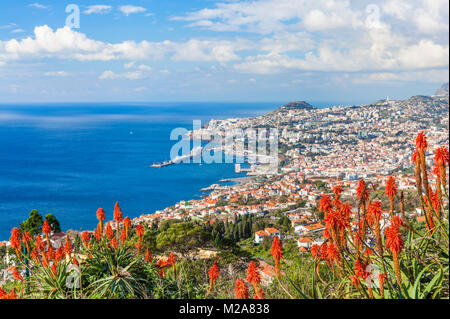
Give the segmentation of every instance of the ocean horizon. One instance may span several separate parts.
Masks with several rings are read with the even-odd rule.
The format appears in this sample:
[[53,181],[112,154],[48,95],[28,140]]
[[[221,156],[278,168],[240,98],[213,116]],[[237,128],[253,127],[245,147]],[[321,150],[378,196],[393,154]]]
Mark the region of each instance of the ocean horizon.
[[181,200],[199,199],[202,195],[200,189],[211,185],[221,179],[245,176],[234,172],[234,164],[188,164],[174,165],[162,168],[150,168],[151,163],[169,159],[170,148],[177,142],[169,140],[171,130],[178,127],[192,129],[192,121],[200,119],[203,125],[212,119],[259,116],[282,105],[270,103],[190,103],[145,104],[101,103],[73,103],[60,105],[28,104],[0,105],[0,145],[3,151],[0,156],[0,240],[8,240],[11,229],[27,218],[32,209],[37,209],[42,216],[52,212],[58,219],[64,231],[71,229],[77,230],[94,229],[96,225],[95,213],[98,207],[103,207],[111,220],[114,203],[118,200],[125,215],[132,218],[166,208]]

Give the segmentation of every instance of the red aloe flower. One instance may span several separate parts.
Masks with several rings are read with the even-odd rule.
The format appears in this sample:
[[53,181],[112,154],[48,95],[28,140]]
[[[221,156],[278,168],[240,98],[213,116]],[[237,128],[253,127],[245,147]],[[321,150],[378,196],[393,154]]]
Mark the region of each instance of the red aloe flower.
[[53,279],[55,279],[57,272],[56,264],[52,264],[51,269],[51,275]]
[[327,250],[328,244],[328,242],[323,243],[320,247],[319,256],[319,258],[324,260],[328,262],[328,258],[327,253],[328,255],[328,248]]
[[103,223],[105,219],[106,214],[103,208],[98,208],[96,214],[96,216],[99,221],[95,232],[95,236],[98,241],[100,241],[102,236],[103,236]]
[[22,241],[27,244],[31,242],[32,238],[32,237],[28,232],[24,232],[22,237]]
[[361,258],[357,258],[354,263],[353,269],[355,273],[356,276],[360,278],[365,279],[371,274],[365,271],[367,266],[365,263],[364,264]]
[[440,168],[436,163],[433,167],[432,173],[438,178],[440,177]]
[[10,244],[13,249],[15,249],[16,254],[20,261],[21,259],[21,249],[20,230],[17,228],[13,228],[11,231],[11,235]]
[[81,238],[83,242],[86,247],[89,245],[90,236],[89,232],[85,231],[83,231],[81,235]]
[[337,198],[339,198],[340,194],[342,193],[342,189],[341,185],[335,185],[334,187],[333,185],[332,191]]
[[249,294],[247,284],[241,279],[237,279],[236,283],[235,284],[235,295],[237,299],[247,299],[249,298]]
[[174,265],[176,261],[176,258],[174,254],[172,253],[170,253],[167,262],[170,265]]
[[379,284],[379,288],[380,294],[381,299],[384,299],[384,284],[387,278],[387,273],[383,273],[378,275]]
[[128,233],[126,228],[124,227],[121,232],[120,239],[120,240],[122,244],[125,243],[128,237]]
[[1,288],[3,287],[0,287],[0,299],[7,299],[7,297],[8,297],[6,292]]
[[397,226],[395,227],[400,226],[407,228],[408,227],[406,223],[398,216],[395,216],[391,218],[391,224]]
[[348,219],[349,218],[351,217],[351,209],[352,209],[350,205],[348,204],[343,204],[341,207],[340,211],[343,216]]
[[138,255],[142,254],[141,253],[141,251],[143,247],[143,245],[141,241],[139,241],[136,243],[136,247],[138,251]]
[[35,244],[36,248],[40,250],[41,251],[43,251],[45,247],[45,245],[39,233],[36,237]]
[[390,198],[391,198],[395,197],[397,190],[397,186],[395,180],[393,176],[389,176],[388,181],[387,179],[385,190],[385,194]]
[[21,233],[19,229],[17,228],[13,228],[11,231],[11,246],[14,248],[20,248],[20,243]]
[[320,199],[319,206],[319,211],[326,213],[324,214],[328,213],[329,210],[331,210],[332,206],[331,200],[328,194],[323,194]]
[[72,253],[73,247],[72,249],[72,245],[70,239],[66,236],[65,244],[64,247],[64,251],[66,255],[70,257]]
[[38,251],[35,246],[32,250],[31,255],[32,259],[37,263],[39,263],[39,258],[40,256]]
[[363,180],[365,179],[360,179],[358,183],[357,190],[356,188],[357,197],[359,198],[363,198],[363,200],[369,199],[368,198],[369,196],[365,181]]
[[210,268],[208,273],[210,281],[210,286],[208,292],[209,293],[211,292],[215,285],[217,279],[219,275],[219,269],[217,259]]
[[149,249],[147,247],[145,256],[145,260],[147,263],[151,263],[152,261],[152,257]]
[[351,284],[355,286],[356,289],[359,289],[360,285],[360,281],[358,276],[354,275],[350,275],[349,277],[351,280]]
[[95,233],[95,238],[98,240],[96,241],[100,241],[102,237],[103,233],[102,232],[100,223],[99,223],[96,228]]
[[425,152],[428,145],[426,137],[423,131],[421,131],[417,136],[415,141],[416,145],[416,149],[420,152]]
[[96,211],[96,216],[98,220],[102,222],[103,221],[104,221],[106,216],[105,212],[103,208],[98,208],[97,213]]
[[124,227],[129,228],[127,229],[131,228],[131,220],[128,216],[124,218],[123,223]]
[[247,270],[247,281],[250,283],[255,284],[259,284],[261,281],[260,273],[258,268],[255,263],[254,261],[250,262],[249,266]]
[[43,234],[49,235],[50,233],[51,235],[51,228],[47,220],[45,220],[42,226],[42,230]]
[[325,228],[323,232],[324,238],[327,239],[331,238],[331,235],[328,229],[329,228]]
[[219,275],[220,270],[219,269],[217,259],[210,268],[209,271],[209,277],[211,282],[215,282],[217,279]]
[[330,263],[338,263],[340,259],[340,255],[338,250],[334,244],[332,243],[328,243],[327,248],[327,258]]
[[394,177],[390,176],[386,182],[385,191],[386,196],[388,196],[390,203],[390,211],[392,217],[394,213],[394,200],[397,190],[397,186]]
[[140,240],[142,240],[142,239],[144,235],[144,228],[142,224],[140,224],[136,226],[136,233]]
[[62,245],[61,245],[56,252],[54,257],[56,262],[62,261],[61,260],[64,256],[64,249]]
[[122,212],[119,206],[119,204],[120,203],[116,202],[114,209],[113,219],[118,223],[122,222],[123,216]]
[[174,273],[176,277],[176,268],[175,264],[176,262],[176,258],[174,254],[172,253],[171,252],[167,261],[168,265],[171,265]]
[[79,265],[79,263],[76,257],[74,255],[72,259],[72,264],[78,267]]
[[45,257],[45,253],[42,253],[42,258],[43,256],[42,261],[42,265],[44,268],[48,268],[49,265],[48,262],[47,258]]
[[340,222],[339,220],[340,218],[338,213],[334,211],[330,210],[324,219],[325,224],[327,228],[331,229],[335,229]]
[[106,229],[106,235],[109,241],[111,241],[113,239],[114,235],[114,231],[113,231],[111,226],[109,222],[108,223]]
[[340,208],[341,204],[342,204],[340,200],[340,195],[342,192],[342,187],[339,185],[335,185],[334,187],[333,185],[332,192],[334,193],[335,197],[332,203],[335,207]]
[[318,244],[313,244],[310,251],[311,251],[311,254],[314,259],[316,259],[316,257],[319,251],[319,247],[320,248]]
[[385,233],[386,237],[386,247],[392,252],[394,265],[394,269],[398,285],[402,281],[401,277],[399,259],[399,255],[404,245],[404,243],[402,239],[402,235],[399,228],[400,224],[399,220],[393,219],[390,226],[386,227]]
[[380,221],[382,216],[383,211],[381,206],[381,202],[379,201],[374,201],[370,203],[367,210],[367,222],[368,222],[370,226],[372,226],[376,223]]
[[435,164],[439,166],[449,164],[449,151],[447,147],[445,146],[441,146],[436,149],[435,152],[434,160]]
[[416,150],[414,150],[414,152],[412,154],[411,158],[411,162],[413,165],[416,164],[416,163],[418,159],[418,154]]
[[376,241],[377,249],[380,254],[383,254],[383,247],[381,235],[380,222],[382,215],[383,211],[381,207],[381,202],[377,201],[375,201],[370,203],[369,208],[368,206],[367,220],[370,226],[374,228],[375,237]]
[[167,260],[161,259],[154,265],[160,269],[160,276],[162,279],[165,275],[165,267],[167,267],[171,265],[168,262],[168,258]]
[[436,192],[433,192],[430,188],[429,195],[430,193],[430,198],[433,209],[434,209],[438,216],[439,218],[440,208],[440,203],[438,194],[437,190]]
[[13,276],[15,280],[19,281],[23,281],[24,280],[21,274],[20,274],[15,266],[12,267],[13,272]]
[[51,247],[53,246],[49,246],[49,247],[47,251],[47,256],[49,260],[55,260],[55,253],[53,248]]
[[283,256],[282,248],[282,244],[278,236],[275,236],[274,240],[273,241],[271,249],[271,253],[274,259],[275,263],[276,272],[278,279],[280,276],[280,262]]
[[113,237],[110,241],[110,244],[112,248],[117,249],[118,247],[118,243],[116,239],[116,238]]

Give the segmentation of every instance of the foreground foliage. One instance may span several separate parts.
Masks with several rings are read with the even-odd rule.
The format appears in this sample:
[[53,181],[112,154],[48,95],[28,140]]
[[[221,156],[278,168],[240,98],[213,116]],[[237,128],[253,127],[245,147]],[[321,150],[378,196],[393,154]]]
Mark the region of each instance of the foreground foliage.
[[[397,181],[391,176],[386,182],[384,193],[389,203],[389,211],[384,211],[378,198],[380,193],[376,186],[360,180],[356,192],[358,200],[357,226],[353,228],[351,205],[341,202],[341,186],[334,185],[332,199],[327,193],[321,197],[319,205],[326,226],[324,243],[311,247],[310,254],[300,254],[294,243],[275,237],[270,247],[260,246],[254,249],[252,254],[234,245],[222,250],[216,260],[198,260],[178,259],[174,253],[154,259],[149,248],[144,249],[145,237],[152,236],[156,248],[161,249],[194,247],[199,242],[212,241],[199,226],[187,223],[168,225],[157,235],[151,230],[144,232],[144,225],[133,226],[129,217],[123,218],[119,204],[115,204],[113,222],[104,223],[106,212],[100,207],[97,212],[98,225],[95,232],[83,232],[76,252],[69,236],[56,250],[50,242],[51,226],[46,219],[42,225],[42,233],[30,234],[28,228],[12,229],[10,243],[15,255],[15,266],[10,268],[13,272],[14,282],[0,289],[0,299],[35,298],[69,299],[82,298],[256,298],[358,298],[395,299],[448,298],[449,256],[448,191],[447,170],[449,162],[448,148],[440,147],[435,151],[433,172],[428,171],[425,155],[428,146],[425,135],[421,132],[416,139],[416,147],[412,159],[415,169],[417,198],[425,218],[425,227],[406,217],[403,192],[397,192]],[[255,262],[255,255],[267,260],[275,268],[272,283],[264,283],[260,269]],[[436,185],[430,185],[428,176],[432,173],[436,176]],[[249,227],[242,227],[243,239]]]

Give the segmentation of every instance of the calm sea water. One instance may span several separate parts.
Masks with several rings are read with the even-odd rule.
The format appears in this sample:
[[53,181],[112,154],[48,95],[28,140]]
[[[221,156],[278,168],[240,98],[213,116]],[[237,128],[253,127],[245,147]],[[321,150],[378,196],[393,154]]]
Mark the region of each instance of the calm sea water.
[[202,194],[200,189],[225,178],[236,177],[233,164],[189,164],[175,165],[158,169],[149,167],[153,162],[168,159],[170,150],[175,142],[169,139],[171,129],[178,127],[192,129],[192,119],[201,119],[204,124],[212,118],[217,119],[256,116],[277,108],[282,103],[242,103],[238,104],[200,103],[129,104],[108,104],[0,105],[0,240],[8,240],[11,228],[27,218],[31,209],[37,209],[42,215],[53,213],[60,221],[63,229],[94,229],[96,224],[95,213],[98,207],[103,207],[111,220],[114,203],[118,200],[125,215],[132,217],[151,213],[172,205],[181,200],[199,198]]

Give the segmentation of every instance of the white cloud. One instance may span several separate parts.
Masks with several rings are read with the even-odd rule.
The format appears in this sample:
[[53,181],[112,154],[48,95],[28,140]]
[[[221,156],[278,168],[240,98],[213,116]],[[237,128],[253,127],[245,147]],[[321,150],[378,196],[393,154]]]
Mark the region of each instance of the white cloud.
[[53,30],[47,25],[36,27],[34,31],[34,37],[28,37],[18,40],[0,41],[0,60],[19,60],[40,59],[48,57],[63,59],[75,59],[81,61],[100,61],[123,60],[135,61],[139,60],[160,59],[169,55],[174,61],[210,61],[225,62],[240,59],[235,51],[246,49],[245,44],[241,41],[225,41],[192,39],[186,42],[175,42],[169,41],[155,42],[143,41],[139,42],[131,41],[126,41],[118,43],[107,43],[91,39],[84,34],[66,27]]
[[147,9],[143,7],[130,5],[123,5],[125,6],[120,6],[119,9],[121,12],[127,16],[131,15],[129,14],[140,13],[145,12]]
[[109,13],[112,9],[112,7],[108,5],[91,5],[87,7],[87,8],[84,12],[84,13],[89,15],[92,14],[105,14]]
[[446,46],[437,44],[432,41],[427,39],[428,40],[420,40],[419,43],[409,46],[401,48],[398,53],[398,63],[404,67],[402,68],[409,69],[431,68],[436,67],[448,67],[449,61],[449,47],[447,44]]
[[33,4],[29,4],[29,6],[34,8],[41,9],[49,9],[49,6],[47,6],[37,3],[31,3]]
[[449,4],[448,0],[386,0],[382,5],[383,12],[393,16],[423,34],[448,33],[449,25],[448,20],[449,22]]
[[241,58],[234,52],[237,50],[241,50],[245,48],[245,44],[236,42],[234,43],[230,41],[213,41],[192,39],[184,43],[179,43],[175,45],[175,53],[172,58],[174,61],[202,61],[206,62],[210,61],[225,62],[238,60]]
[[12,34],[21,33],[25,32],[25,30],[21,29],[15,29],[10,32]]
[[380,45],[375,42],[365,47],[361,46],[350,48],[344,50],[325,44],[321,45],[316,51],[307,51],[302,58],[287,55],[274,52],[247,57],[245,61],[234,66],[236,70],[252,73],[258,73],[265,74],[292,71],[350,72],[357,72],[373,70],[388,70],[399,71],[411,69],[444,68],[448,68],[449,62],[449,46],[437,44],[430,40],[422,40],[411,45],[398,43],[398,46],[390,46]]
[[244,31],[267,34],[274,32],[290,30],[324,30],[338,27],[358,25],[362,25],[362,14],[352,9],[348,0],[319,0],[313,1],[291,0],[255,0],[257,1],[244,2],[217,3],[215,8],[211,9],[208,8],[197,11],[191,12],[184,16],[175,17],[172,19],[192,22],[189,26],[205,28],[217,31]]
[[17,26],[18,25],[14,23],[10,23],[6,25],[2,25],[1,24],[0,29],[9,29],[13,28]]
[[67,72],[63,71],[51,71],[49,72],[45,72],[44,74],[45,76],[54,77],[65,77],[71,75]]
[[389,1],[385,1],[382,5],[382,8],[385,13],[395,16],[398,19],[402,20],[406,20],[411,9],[412,9],[412,5],[408,2],[403,0],[387,0]]
[[137,80],[147,78],[148,76],[149,75],[144,72],[139,70],[131,72],[120,73],[116,73],[112,71],[108,70],[102,73],[99,77],[99,79],[103,80],[110,79],[120,79]]
[[[54,30],[47,26],[35,27],[34,36],[0,42],[0,61],[30,61],[48,58],[85,61],[107,61],[120,60],[124,68],[131,72],[117,73],[108,70],[100,76],[104,78],[118,78],[133,79],[145,77],[151,69],[149,61],[167,59],[172,61],[215,62],[220,69],[215,73],[235,70],[252,74],[267,74],[285,72],[341,72],[352,73],[363,72],[386,73],[417,72],[432,69],[448,69],[449,62],[448,21],[448,0],[382,0],[370,8],[363,3],[346,0],[253,0],[249,1],[224,1],[174,19],[194,27],[217,31],[243,31],[256,33],[250,36],[223,34],[219,37],[189,38],[183,41],[124,41],[116,43],[109,43],[89,38],[84,34],[66,27]],[[118,9],[126,15],[147,11],[143,7],[123,6]]]
[[443,83],[449,81],[449,77],[448,70],[427,70],[423,71],[413,71],[393,73],[394,72],[379,72],[368,74],[356,75],[352,81],[354,83],[364,83],[362,84],[381,82],[414,82],[437,83]]
[[[386,0],[379,4],[359,4],[346,0],[319,0],[313,1],[291,0],[255,0],[250,2],[237,1],[216,3],[214,7],[191,12],[172,19],[189,22],[188,26],[217,31],[243,31],[266,34],[264,38],[251,44],[255,53],[247,56],[244,62],[234,65],[236,69],[252,73],[272,73],[294,71],[321,71],[355,72],[367,70],[397,70],[431,68],[448,68],[448,0]],[[433,35],[424,38],[422,34]]]

